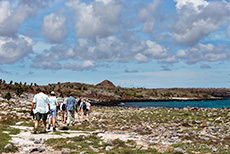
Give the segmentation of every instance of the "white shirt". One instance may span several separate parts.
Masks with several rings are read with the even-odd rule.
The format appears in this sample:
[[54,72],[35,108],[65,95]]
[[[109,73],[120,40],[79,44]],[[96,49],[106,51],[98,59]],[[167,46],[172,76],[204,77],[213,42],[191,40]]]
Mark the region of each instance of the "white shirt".
[[35,104],[34,114],[35,113],[37,113],[38,112],[42,114],[47,113],[48,113],[49,109],[48,108],[49,100],[47,95],[41,92],[37,94],[36,94],[33,99],[33,101]]
[[88,102],[86,102],[84,101],[80,103],[80,108],[79,106],[80,110],[82,109],[83,111],[83,102],[87,103],[86,104],[86,109],[91,110],[91,104]]

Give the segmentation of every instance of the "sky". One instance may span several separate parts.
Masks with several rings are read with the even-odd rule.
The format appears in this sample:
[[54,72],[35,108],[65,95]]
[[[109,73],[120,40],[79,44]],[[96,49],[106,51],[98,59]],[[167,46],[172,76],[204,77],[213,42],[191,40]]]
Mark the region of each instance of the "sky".
[[188,88],[230,88],[230,0],[224,0],[106,0],[0,0],[0,78],[8,82],[12,81],[17,82],[37,83],[39,85],[45,85],[60,82],[77,82],[96,85],[104,80],[108,80],[114,83],[114,85],[123,87],[146,88],[173,88],[177,87]]

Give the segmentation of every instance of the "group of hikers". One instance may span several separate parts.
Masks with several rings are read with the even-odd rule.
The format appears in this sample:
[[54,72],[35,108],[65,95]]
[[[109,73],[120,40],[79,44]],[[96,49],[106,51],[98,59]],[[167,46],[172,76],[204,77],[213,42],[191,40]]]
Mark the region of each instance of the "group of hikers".
[[[39,93],[34,96],[31,107],[30,113],[35,116],[34,133],[35,134],[39,133],[38,132],[38,125],[40,120],[42,119],[43,123],[43,132],[46,132],[47,118],[47,116],[49,120],[48,127],[48,131],[50,129],[52,124],[53,130],[54,131],[56,131],[56,125],[58,112],[60,109],[61,117],[61,121],[68,126],[69,126],[71,123],[73,127],[75,124],[75,112],[78,113],[79,119],[80,121],[80,113],[83,112],[83,115],[82,120],[85,121],[89,120],[89,115],[91,111],[91,104],[84,98],[80,98],[77,102],[74,97],[70,96],[64,100],[60,103],[59,102],[56,96],[54,91],[51,92],[50,96],[46,95],[44,91],[40,91]],[[79,109],[78,111],[78,107],[79,105]]]

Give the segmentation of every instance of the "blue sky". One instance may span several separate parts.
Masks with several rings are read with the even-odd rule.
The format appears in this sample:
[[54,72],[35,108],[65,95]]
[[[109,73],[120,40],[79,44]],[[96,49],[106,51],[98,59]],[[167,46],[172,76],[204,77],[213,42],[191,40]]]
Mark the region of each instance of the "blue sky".
[[78,82],[90,84],[96,84],[106,79],[112,81],[116,86],[129,87],[162,88],[183,87],[187,88],[191,87],[198,88],[230,88],[230,0],[134,0],[130,1],[126,0],[35,0],[31,1],[27,0],[0,0],[0,78],[9,81],[19,82],[36,83],[40,85],[46,85],[50,83],[65,82]]

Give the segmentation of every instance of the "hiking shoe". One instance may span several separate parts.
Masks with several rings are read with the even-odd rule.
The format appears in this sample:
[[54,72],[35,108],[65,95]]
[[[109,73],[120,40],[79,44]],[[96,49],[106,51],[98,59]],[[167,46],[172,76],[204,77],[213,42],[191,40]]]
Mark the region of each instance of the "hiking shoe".
[[52,125],[49,124],[47,129],[50,130],[50,126]]
[[38,132],[38,130],[36,128],[33,133],[33,134],[37,134]]
[[41,131],[38,133],[43,134],[48,132],[45,130]]
[[53,132],[56,132],[56,127],[53,127]]

